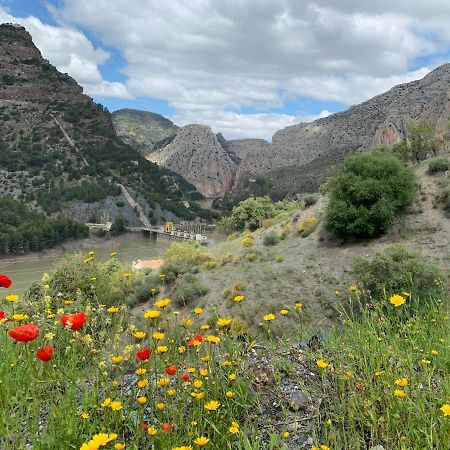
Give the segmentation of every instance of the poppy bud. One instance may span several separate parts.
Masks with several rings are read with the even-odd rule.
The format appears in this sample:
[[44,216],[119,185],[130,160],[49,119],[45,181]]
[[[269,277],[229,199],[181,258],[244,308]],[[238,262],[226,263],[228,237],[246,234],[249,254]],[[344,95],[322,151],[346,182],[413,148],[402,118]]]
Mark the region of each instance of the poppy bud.
[[176,365],[172,365],[170,366],[165,369],[165,373],[169,375],[175,375],[176,373]]
[[11,280],[7,275],[1,274],[0,275],[0,287],[8,288],[12,285],[12,281]]
[[143,361],[148,360],[152,352],[151,351],[149,348],[145,348],[141,350],[136,352],[136,359]]

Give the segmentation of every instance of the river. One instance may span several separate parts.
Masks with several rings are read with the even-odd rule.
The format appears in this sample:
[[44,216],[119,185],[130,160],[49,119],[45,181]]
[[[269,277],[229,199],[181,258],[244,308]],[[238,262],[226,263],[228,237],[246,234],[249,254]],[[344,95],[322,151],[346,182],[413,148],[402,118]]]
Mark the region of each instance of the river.
[[159,259],[167,249],[169,241],[163,238],[157,240],[145,237],[139,233],[130,233],[119,237],[110,239],[100,238],[90,238],[79,241],[68,242],[57,248],[47,250],[43,252],[17,256],[7,255],[0,260],[0,274],[7,274],[13,281],[12,287],[4,292],[20,294],[24,293],[34,281],[40,280],[44,272],[52,272],[64,256],[80,250],[86,252],[95,251],[96,259],[101,261],[109,258],[112,251],[116,251],[118,259],[125,265],[131,265],[132,261],[139,259]]

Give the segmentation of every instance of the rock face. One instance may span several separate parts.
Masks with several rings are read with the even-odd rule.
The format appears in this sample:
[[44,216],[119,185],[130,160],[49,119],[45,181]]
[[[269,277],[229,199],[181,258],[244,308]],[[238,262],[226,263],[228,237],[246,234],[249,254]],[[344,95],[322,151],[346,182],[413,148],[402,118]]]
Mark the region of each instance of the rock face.
[[233,187],[237,166],[219,142],[209,126],[192,124],[181,128],[173,141],[165,147],[149,155],[148,159],[181,175],[196,187],[196,189],[206,197],[213,198],[222,196]]
[[133,211],[126,208],[120,191],[119,183],[139,193],[148,214],[153,214],[152,219],[157,220],[156,211],[169,210],[179,217],[194,218],[195,213],[183,206],[183,202],[198,194],[193,186],[178,175],[148,161],[137,151],[119,139],[113,128],[110,114],[100,105],[96,104],[70,76],[61,73],[45,59],[33,43],[31,35],[20,25],[0,24],[0,195],[7,195],[21,199],[29,206],[53,216],[65,216],[88,221],[87,212],[91,213],[93,204],[97,216],[107,216],[111,220],[121,215],[132,221],[138,219]]
[[137,149],[145,156],[153,151],[166,145],[175,137],[178,127],[168,119],[159,114],[133,109],[121,109],[112,113],[112,122],[117,135],[127,144]]

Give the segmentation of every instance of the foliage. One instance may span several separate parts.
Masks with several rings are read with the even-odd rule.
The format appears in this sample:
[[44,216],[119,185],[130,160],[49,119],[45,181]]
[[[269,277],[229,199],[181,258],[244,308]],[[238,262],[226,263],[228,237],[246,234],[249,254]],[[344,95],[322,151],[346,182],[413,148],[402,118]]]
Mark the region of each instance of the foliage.
[[431,174],[448,171],[450,168],[450,163],[448,160],[442,159],[438,159],[429,163],[428,168],[428,172]]
[[264,236],[264,240],[263,242],[265,246],[274,246],[278,244],[280,239],[276,232],[272,232],[270,233],[269,233]]
[[268,196],[263,197],[252,197],[245,200],[233,208],[231,216],[219,220],[218,224],[219,228],[222,227],[231,230],[233,226],[236,229],[242,229],[246,227],[253,229],[259,228],[261,225],[263,220],[275,217],[276,216],[281,213],[291,211],[299,206],[298,202],[285,200],[274,203]]
[[180,243],[172,243],[168,249],[165,255],[165,259],[167,263],[182,264],[186,264],[191,266],[198,265],[202,264],[209,261],[214,261],[212,255],[205,251],[198,243],[192,242],[182,242]]
[[412,252],[399,245],[395,245],[387,248],[382,252],[378,253],[371,259],[357,259],[354,263],[354,275],[364,290],[370,291],[371,296],[375,298],[381,298],[386,295],[390,295],[394,293],[406,291],[410,292],[413,298],[419,298],[425,300],[431,296],[441,292],[442,287],[439,281],[441,275],[438,267],[433,264],[426,261],[416,252]]
[[307,194],[303,199],[306,208],[307,208],[317,203],[318,197],[317,199],[317,195],[313,194]]
[[35,211],[31,211],[26,205],[16,200],[4,197],[0,197],[0,253],[24,253],[30,251],[40,251],[46,248],[51,248],[70,239],[76,239],[88,237],[89,232],[88,228],[83,224],[76,223],[68,219],[48,219],[42,214]]
[[119,216],[112,224],[110,230],[111,235],[115,237],[125,233],[126,231],[126,221],[123,217]]
[[407,125],[409,137],[408,148],[410,157],[417,163],[426,158],[431,153],[435,155],[437,154],[438,144],[435,127],[433,125],[425,123],[411,123]]
[[317,218],[315,217],[306,217],[299,223],[298,228],[299,235],[304,238],[310,235],[317,227],[319,222]]
[[242,247],[246,248],[254,246],[255,243],[253,235],[249,234],[248,234],[246,235],[245,235],[241,243]]
[[189,273],[183,276],[173,293],[173,298],[175,302],[178,306],[185,306],[191,303],[198,298],[202,296],[207,294],[209,290],[207,286],[201,283],[196,275]]
[[405,167],[395,155],[383,149],[353,156],[345,160],[343,169],[334,181],[327,210],[327,226],[337,235],[344,238],[364,238],[377,236],[385,232],[392,223],[396,216],[402,212],[414,200],[416,192],[415,177],[411,169]]
[[[332,331],[325,341],[323,350],[316,352],[316,362],[323,361],[322,368],[318,368],[322,381],[320,394],[324,401],[316,421],[316,435],[315,444],[326,443],[329,448],[359,450],[380,447],[388,449],[409,449],[440,448],[450,441],[449,417],[444,417],[443,404],[450,404],[450,380],[448,376],[450,356],[448,337],[450,330],[448,299],[438,297],[424,303],[419,310],[408,302],[396,309],[391,303],[373,305],[369,308],[363,308],[359,316],[343,315],[344,325]],[[411,319],[404,322],[399,319],[403,312]],[[396,314],[385,314],[386,308],[390,308]],[[402,285],[400,293],[407,288]]]

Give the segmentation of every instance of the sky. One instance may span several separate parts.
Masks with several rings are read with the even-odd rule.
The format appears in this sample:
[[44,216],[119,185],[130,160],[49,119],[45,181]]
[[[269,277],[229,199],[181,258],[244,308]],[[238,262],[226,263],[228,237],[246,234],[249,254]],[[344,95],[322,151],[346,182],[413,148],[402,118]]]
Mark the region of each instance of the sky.
[[440,0],[216,0],[0,0],[0,22],[15,22],[25,26],[44,56],[61,71],[69,74],[84,88],[84,92],[112,111],[123,108],[134,108],[160,113],[181,126],[191,123],[207,124],[228,139],[254,137],[270,139],[274,132],[286,126],[313,120],[347,108],[383,92],[398,84],[421,78],[434,68],[450,60],[450,0]]

